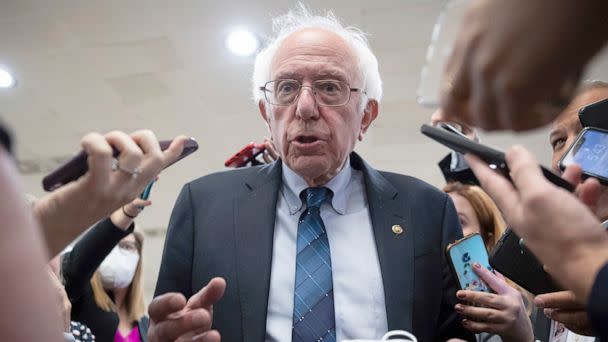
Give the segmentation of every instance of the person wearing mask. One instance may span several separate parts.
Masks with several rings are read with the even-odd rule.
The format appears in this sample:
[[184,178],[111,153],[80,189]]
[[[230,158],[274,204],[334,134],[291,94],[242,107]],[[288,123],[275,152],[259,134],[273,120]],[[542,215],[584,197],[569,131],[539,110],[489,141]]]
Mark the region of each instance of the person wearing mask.
[[133,220],[144,207],[152,203],[148,200],[137,199],[117,210],[108,218],[101,221],[84,234],[82,238],[75,243],[72,250],[63,256],[62,269],[66,290],[72,304],[72,319],[88,326],[98,341],[131,342],[143,342],[147,340],[148,318],[145,314],[145,305],[143,299],[142,270],[142,261],[143,235],[134,230]]
[[[483,268],[474,268],[474,270],[495,293],[483,293],[475,291],[461,290],[457,292],[457,296],[462,302],[454,307],[465,319],[465,327],[476,333],[478,341],[532,341],[534,337],[532,326],[529,316],[531,309],[531,295],[527,293],[498,274],[493,273]],[[455,182],[446,185],[443,189],[451,198],[454,203],[464,235],[479,233],[484,241],[487,250],[491,251],[504,231],[506,225],[499,210],[489,196],[478,186],[462,184]]]

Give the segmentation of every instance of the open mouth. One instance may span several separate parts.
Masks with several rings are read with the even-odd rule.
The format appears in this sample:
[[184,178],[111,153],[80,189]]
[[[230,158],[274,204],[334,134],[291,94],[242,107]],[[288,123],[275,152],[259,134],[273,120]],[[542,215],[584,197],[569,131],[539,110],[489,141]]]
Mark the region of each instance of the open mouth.
[[310,144],[319,141],[319,140],[317,137],[313,136],[308,136],[300,135],[302,136],[298,136],[295,140],[299,143],[304,144]]

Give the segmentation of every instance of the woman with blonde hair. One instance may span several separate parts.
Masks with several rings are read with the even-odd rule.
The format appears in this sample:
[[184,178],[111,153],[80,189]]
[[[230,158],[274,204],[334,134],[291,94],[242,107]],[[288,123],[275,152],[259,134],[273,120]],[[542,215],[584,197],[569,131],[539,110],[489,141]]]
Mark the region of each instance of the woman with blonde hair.
[[[455,310],[464,317],[463,326],[473,332],[478,333],[477,341],[532,341],[534,337],[530,316],[531,295],[500,275],[495,274],[476,264],[475,271],[488,285],[495,293],[487,293],[475,291],[461,290],[457,292],[457,296],[461,302],[455,306]],[[478,186],[454,182],[448,184],[443,188],[453,201],[465,236],[470,234],[477,233],[481,235],[487,250],[491,251],[506,228],[506,225],[498,208],[489,196]]]
[[72,319],[86,324],[95,335],[97,341],[130,342],[146,341],[149,320],[145,313],[145,306],[143,298],[142,271],[143,273],[142,260],[143,234],[134,231],[133,221],[142,208],[150,204],[149,200],[137,199],[115,211],[111,216],[95,225],[76,243],[71,251],[64,256],[62,264],[62,274],[65,281],[65,287],[72,304]]
[[442,190],[449,194],[456,207],[464,236],[474,233],[480,233],[487,249],[490,252],[505,230],[506,225],[499,210],[493,201],[480,187],[455,182],[447,184]]

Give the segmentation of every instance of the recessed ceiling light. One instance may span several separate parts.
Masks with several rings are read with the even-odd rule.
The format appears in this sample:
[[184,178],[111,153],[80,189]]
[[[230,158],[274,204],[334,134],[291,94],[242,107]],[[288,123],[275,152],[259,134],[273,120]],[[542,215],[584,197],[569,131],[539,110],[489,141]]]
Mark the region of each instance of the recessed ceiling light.
[[5,70],[0,68],[0,88],[9,88],[13,87],[16,83],[15,79],[9,72]]
[[256,36],[252,33],[246,30],[239,29],[230,33],[227,38],[226,43],[229,50],[234,54],[238,56],[249,56],[256,52],[259,46],[259,42]]

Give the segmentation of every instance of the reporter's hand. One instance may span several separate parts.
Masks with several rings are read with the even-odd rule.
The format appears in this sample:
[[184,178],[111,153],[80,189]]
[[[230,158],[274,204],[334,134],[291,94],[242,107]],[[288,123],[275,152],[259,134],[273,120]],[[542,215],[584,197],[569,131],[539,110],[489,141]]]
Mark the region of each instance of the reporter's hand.
[[213,318],[213,305],[219,301],[224,293],[226,284],[223,278],[214,278],[205,287],[195,294],[187,301],[183,295],[176,293],[168,293],[155,298],[149,305],[150,326],[148,330],[148,341],[153,342],[194,341],[217,342],[221,341],[219,332],[215,330],[211,330]]
[[589,317],[584,305],[576,297],[572,291],[562,291],[558,292],[542,294],[535,297],[534,304],[539,308],[544,308],[544,314],[551,319],[562,323],[570,330],[580,335],[593,336],[595,335],[590,322]]
[[[516,146],[506,151],[506,160],[510,170],[513,183],[494,171],[484,162],[472,155],[465,155],[466,159],[484,189],[494,200],[502,212],[506,220],[514,231],[525,240],[526,244],[547,268],[554,278],[568,289],[571,289],[582,302],[586,302],[596,274],[608,260],[608,237],[591,211],[572,194],[551,184],[544,178],[534,157],[522,147]],[[596,180],[588,179],[582,184],[580,196],[584,197],[598,185]]]
[[[176,137],[168,149],[162,152],[155,134],[148,130],[140,130],[129,135],[115,130],[103,136],[97,133],[89,133],[82,139],[82,146],[88,155],[88,170],[86,174],[75,181],[65,185],[37,201],[34,208],[35,214],[42,226],[51,254],[55,255],[84,230],[97,221],[137,197],[148,183],[155,178],[163,168],[176,160],[182,152],[187,137],[183,136]],[[112,170],[113,158],[112,146],[119,151],[117,169]]]
[[608,37],[604,27],[607,5],[606,1],[537,0],[532,2],[525,0],[496,1],[492,0],[475,0],[470,2],[451,56],[445,70],[442,91],[442,107],[449,121],[466,122],[473,126],[489,130],[508,129],[520,131],[539,127],[552,121],[569,101],[585,65],[601,47]]
[[478,306],[467,305],[462,303],[456,304],[455,309],[458,313],[464,316],[463,326],[474,333],[488,332],[500,335],[503,341],[533,341],[534,337],[531,322],[529,318],[520,292],[509,285],[501,275],[496,275],[475,263],[473,269],[478,276],[496,293],[490,293],[478,291],[463,290],[457,291],[457,297],[461,300]]

